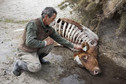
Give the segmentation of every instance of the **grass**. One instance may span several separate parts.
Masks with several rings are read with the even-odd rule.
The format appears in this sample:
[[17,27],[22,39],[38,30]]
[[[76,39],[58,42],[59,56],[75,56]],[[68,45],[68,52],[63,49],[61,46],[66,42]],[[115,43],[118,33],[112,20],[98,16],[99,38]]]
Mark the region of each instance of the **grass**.
[[11,23],[24,24],[28,22],[28,20],[24,20],[18,21],[11,19],[3,19],[5,20],[0,20],[0,22]]

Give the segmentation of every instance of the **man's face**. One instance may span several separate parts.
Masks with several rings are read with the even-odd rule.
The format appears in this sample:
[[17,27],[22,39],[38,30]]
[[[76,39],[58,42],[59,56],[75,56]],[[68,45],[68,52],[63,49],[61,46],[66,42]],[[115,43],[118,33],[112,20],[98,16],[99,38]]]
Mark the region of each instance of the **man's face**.
[[56,17],[56,16],[55,12],[52,16],[52,17],[49,18],[48,15],[45,17],[45,25],[48,25],[53,22]]

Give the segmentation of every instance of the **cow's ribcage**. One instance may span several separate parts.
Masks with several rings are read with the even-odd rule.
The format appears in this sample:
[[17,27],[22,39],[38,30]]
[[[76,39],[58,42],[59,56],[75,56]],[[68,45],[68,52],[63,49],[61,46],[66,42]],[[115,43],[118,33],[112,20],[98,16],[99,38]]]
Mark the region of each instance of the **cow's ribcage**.
[[88,42],[89,46],[96,46],[97,45],[98,37],[96,34],[89,29],[82,25],[79,25],[79,26],[75,24],[72,22],[71,21],[73,20],[70,20],[66,21],[68,20],[58,19],[53,27],[54,27],[54,28],[58,33],[60,35],[66,39],[70,41],[75,44],[82,44],[84,42]]

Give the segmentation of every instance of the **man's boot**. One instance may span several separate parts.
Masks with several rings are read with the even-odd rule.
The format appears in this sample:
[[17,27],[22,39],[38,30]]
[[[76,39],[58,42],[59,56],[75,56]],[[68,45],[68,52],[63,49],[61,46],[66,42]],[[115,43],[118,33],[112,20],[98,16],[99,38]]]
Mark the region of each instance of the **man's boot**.
[[27,71],[28,70],[27,67],[26,63],[20,60],[16,60],[15,64],[14,62],[13,74],[17,76],[20,76],[23,70]]
[[40,56],[39,54],[39,59],[41,64],[50,64],[50,62],[43,59],[44,57],[48,55],[49,54],[43,53],[42,52]]

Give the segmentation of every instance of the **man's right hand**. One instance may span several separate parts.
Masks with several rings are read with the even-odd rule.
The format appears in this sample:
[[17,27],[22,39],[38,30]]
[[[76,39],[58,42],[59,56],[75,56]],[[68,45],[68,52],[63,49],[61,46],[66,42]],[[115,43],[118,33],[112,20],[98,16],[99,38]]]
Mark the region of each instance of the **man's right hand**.
[[49,45],[54,44],[54,40],[50,38],[48,38],[45,40],[47,44],[45,45]]
[[81,50],[82,49],[82,45],[78,45],[74,44],[74,48],[78,50]]

